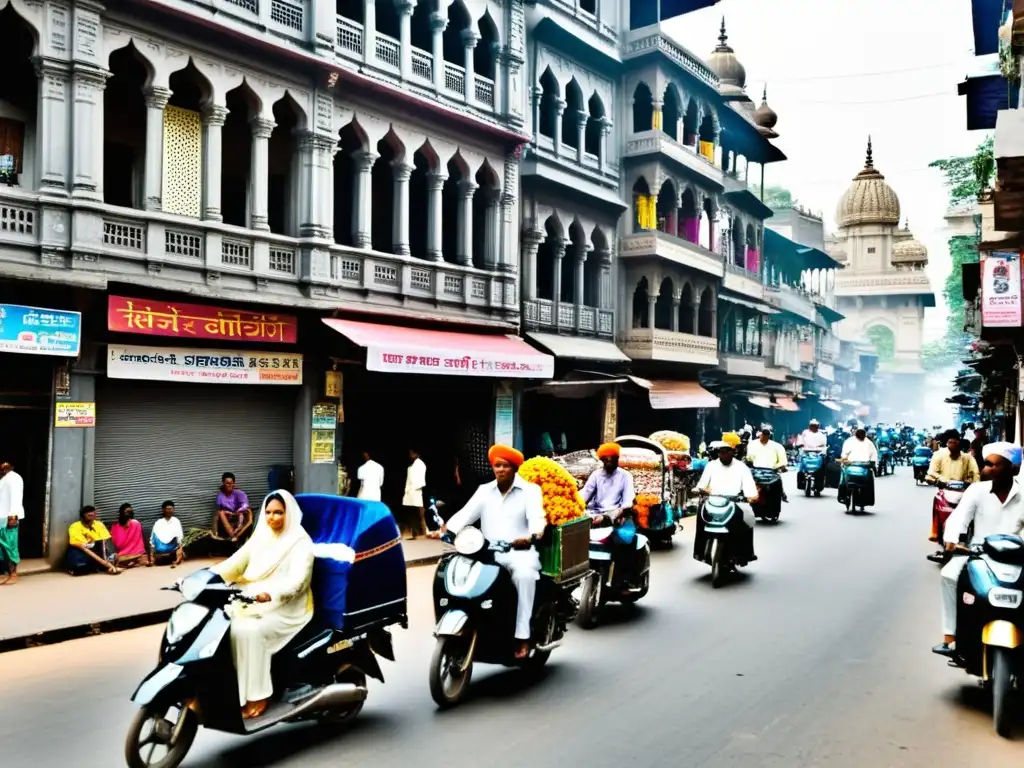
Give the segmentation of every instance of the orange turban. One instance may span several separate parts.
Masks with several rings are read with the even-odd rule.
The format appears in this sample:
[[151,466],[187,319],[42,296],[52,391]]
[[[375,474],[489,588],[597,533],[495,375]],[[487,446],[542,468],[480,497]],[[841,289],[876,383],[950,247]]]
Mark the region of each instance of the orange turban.
[[509,446],[497,444],[491,447],[488,452],[488,461],[492,465],[499,461],[505,461],[518,468],[524,461],[524,455],[519,451]]
[[599,459],[615,456],[616,457],[620,456],[621,448],[617,443],[610,443],[612,442],[603,444],[598,448],[597,455]]

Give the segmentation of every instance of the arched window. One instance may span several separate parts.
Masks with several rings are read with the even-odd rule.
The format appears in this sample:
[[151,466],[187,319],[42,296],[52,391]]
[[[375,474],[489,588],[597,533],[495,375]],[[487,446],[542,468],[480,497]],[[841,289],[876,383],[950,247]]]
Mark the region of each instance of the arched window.
[[660,188],[657,200],[657,230],[673,235],[677,235],[677,210],[679,198],[674,184],[671,179],[666,179]]
[[649,297],[648,280],[644,276],[638,283],[634,291],[632,303],[632,327],[636,329],[649,327]]
[[696,325],[696,309],[693,289],[690,283],[688,282],[684,284],[681,296],[679,310],[678,330],[683,333],[694,334],[697,332]]
[[664,103],[663,108],[662,131],[673,139],[679,141],[678,133],[681,116],[681,102],[677,88],[674,84],[669,84],[664,93],[663,99]]
[[562,120],[562,134],[561,138],[562,144],[577,150],[580,144],[580,119],[587,114],[583,112],[583,97],[582,90],[574,77],[567,85],[565,89],[565,99],[566,105]]
[[497,28],[488,10],[480,19],[477,25],[480,38],[474,50],[474,72],[492,81],[496,80],[496,64],[498,56],[499,38]]
[[639,132],[652,130],[653,120],[653,99],[651,91],[646,83],[641,82],[637,85],[633,95],[633,132]]
[[590,98],[588,104],[589,114],[585,132],[585,152],[590,155],[600,157],[602,153],[605,111],[605,106],[595,91]]
[[700,217],[695,194],[691,188],[687,187],[683,192],[679,209],[678,236],[695,245],[699,241],[700,227]]
[[665,277],[661,284],[655,308],[655,329],[672,330],[673,326],[674,300],[673,298],[674,290],[674,286],[671,278]]
[[655,230],[657,225],[657,214],[655,206],[655,202],[645,178],[641,176],[635,183],[633,188],[634,208],[634,213],[637,229],[642,230]]
[[539,108],[539,131],[541,135],[554,139],[557,122],[557,102],[559,98],[559,84],[551,69],[547,67],[541,77],[540,82],[542,93]]

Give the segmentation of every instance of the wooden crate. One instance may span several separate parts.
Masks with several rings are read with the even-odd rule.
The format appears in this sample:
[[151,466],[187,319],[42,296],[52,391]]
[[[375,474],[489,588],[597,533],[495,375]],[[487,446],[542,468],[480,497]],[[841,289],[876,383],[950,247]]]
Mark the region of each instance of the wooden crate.
[[540,555],[543,573],[558,582],[570,580],[584,574],[589,568],[590,522],[589,515],[582,518],[556,526],[549,526],[540,548]]

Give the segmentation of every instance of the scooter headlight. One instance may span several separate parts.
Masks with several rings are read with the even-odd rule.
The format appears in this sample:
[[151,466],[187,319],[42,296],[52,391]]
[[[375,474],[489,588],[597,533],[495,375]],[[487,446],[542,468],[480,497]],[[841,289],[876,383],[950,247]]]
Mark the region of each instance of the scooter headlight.
[[195,603],[183,603],[173,611],[168,621],[165,637],[168,644],[173,645],[181,641],[186,635],[197,627],[206,617],[209,613],[210,609]]
[[483,547],[485,543],[485,539],[480,529],[473,527],[467,527],[458,534],[454,542],[454,546],[457,552],[463,555],[470,556],[479,552]]

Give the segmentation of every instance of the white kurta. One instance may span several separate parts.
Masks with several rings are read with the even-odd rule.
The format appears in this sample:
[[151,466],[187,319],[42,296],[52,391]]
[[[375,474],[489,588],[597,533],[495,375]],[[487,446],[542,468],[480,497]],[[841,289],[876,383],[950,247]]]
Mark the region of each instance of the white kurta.
[[12,470],[0,478],[0,517],[6,525],[6,518],[14,517],[20,520],[24,518],[25,512],[23,504],[24,492],[24,482],[21,476]]
[[[481,485],[464,508],[454,515],[447,524],[447,529],[456,534],[467,526],[479,521],[483,536],[490,542],[510,542],[535,535],[543,535],[546,525],[541,488],[516,475],[507,494],[503,495],[495,481]],[[535,548],[496,554],[495,561],[510,571],[518,596],[518,605],[515,638],[528,641],[537,581],[541,567],[539,555]]]
[[[757,497],[757,487],[750,470],[745,464],[735,459],[727,466],[717,459],[707,464],[697,486],[698,490],[707,490],[713,494],[719,494],[725,496],[742,496],[748,499]],[[750,527],[754,527],[756,520],[752,509],[745,505],[740,505],[744,522]]]
[[240,704],[268,699],[272,696],[271,665],[272,655],[282,649],[312,619],[313,607],[310,585],[314,560],[313,544],[308,535],[298,538],[273,571],[267,577],[254,581],[245,580],[255,536],[229,559],[212,568],[226,580],[244,587],[244,594],[253,597],[265,592],[271,596],[270,602],[249,604],[235,603],[232,608],[231,643],[238,679]]

